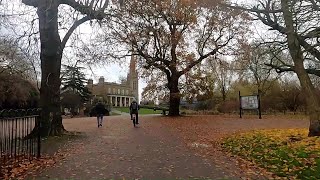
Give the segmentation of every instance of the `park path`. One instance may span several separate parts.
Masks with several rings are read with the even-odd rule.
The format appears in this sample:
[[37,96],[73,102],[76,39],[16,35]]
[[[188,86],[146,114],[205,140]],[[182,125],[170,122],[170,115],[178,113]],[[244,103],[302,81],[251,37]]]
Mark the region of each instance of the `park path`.
[[74,150],[64,159],[57,162],[54,166],[43,171],[36,179],[128,179],[176,179],[180,178],[187,179],[240,179],[229,174],[226,170],[221,168],[216,164],[209,160],[196,155],[188,149],[179,137],[174,134],[163,125],[157,121],[152,121],[152,117],[145,118],[146,116],[140,117],[140,124],[139,128],[133,128],[131,121],[129,119],[129,115],[123,115],[121,116],[105,117],[103,128],[97,128],[96,122],[96,118],[86,118],[68,119],[64,120],[65,127],[70,131],[77,131],[84,132],[87,136],[79,142],[72,144]]

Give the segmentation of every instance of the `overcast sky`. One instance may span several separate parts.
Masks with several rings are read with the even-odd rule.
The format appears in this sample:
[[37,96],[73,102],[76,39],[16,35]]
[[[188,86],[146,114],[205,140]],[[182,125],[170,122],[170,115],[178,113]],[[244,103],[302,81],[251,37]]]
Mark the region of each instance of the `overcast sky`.
[[[129,64],[130,58],[127,59],[127,64],[120,66],[117,64],[106,64],[93,67],[90,71],[89,67],[86,71],[87,77],[93,79],[96,84],[100,76],[104,76],[106,82],[118,82],[121,75],[126,77],[129,69]],[[3,8],[0,9],[3,13],[10,13],[17,14],[23,10],[28,10],[32,19],[36,17],[36,9],[31,7],[26,8],[21,2],[21,0],[14,0],[10,1],[8,0],[4,0],[3,2],[7,1],[10,4],[15,6]],[[88,22],[78,27],[77,32],[82,34],[80,38],[84,41],[95,33],[95,29],[94,31]],[[255,37],[265,38],[270,32],[267,33],[268,30],[259,22],[255,22],[252,26],[252,30],[256,33],[253,33],[252,38]],[[141,78],[139,81],[139,93],[141,93],[146,84]],[[28,25],[18,24],[19,28],[24,28]],[[65,53],[72,52],[72,48],[69,48],[69,50],[66,50]],[[241,0],[237,0],[237,2],[242,2],[248,3],[247,1]],[[30,23],[30,20],[25,22],[23,23]],[[63,37],[64,33],[61,33],[61,38]],[[257,34],[257,29],[261,33]],[[140,99],[142,98],[140,94]],[[16,17],[19,18],[21,17]],[[100,47],[95,47],[98,48]]]

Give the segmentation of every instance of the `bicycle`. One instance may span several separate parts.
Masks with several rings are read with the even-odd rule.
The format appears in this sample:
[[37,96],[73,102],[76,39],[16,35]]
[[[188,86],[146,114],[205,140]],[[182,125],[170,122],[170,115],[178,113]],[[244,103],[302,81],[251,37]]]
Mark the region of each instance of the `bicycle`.
[[132,114],[132,119],[131,119],[133,122],[134,127],[136,127],[136,114]]

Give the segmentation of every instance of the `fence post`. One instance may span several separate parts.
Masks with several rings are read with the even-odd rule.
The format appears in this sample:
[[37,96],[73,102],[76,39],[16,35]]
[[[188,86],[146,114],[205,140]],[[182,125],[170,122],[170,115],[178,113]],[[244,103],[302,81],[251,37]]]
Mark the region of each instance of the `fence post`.
[[38,142],[37,157],[38,158],[40,158],[41,154],[41,131],[40,133],[41,127],[41,111],[42,110],[38,111],[37,122],[37,131],[38,135],[37,133],[38,137],[37,138]]

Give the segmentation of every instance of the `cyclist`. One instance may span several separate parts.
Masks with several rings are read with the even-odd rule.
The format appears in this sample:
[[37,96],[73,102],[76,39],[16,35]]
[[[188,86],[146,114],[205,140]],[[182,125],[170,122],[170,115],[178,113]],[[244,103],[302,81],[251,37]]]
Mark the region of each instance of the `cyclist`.
[[132,114],[135,114],[136,116],[136,124],[139,124],[138,119],[138,112],[140,108],[140,107],[136,100],[134,99],[130,105],[129,109],[130,107],[130,115],[132,120]]

